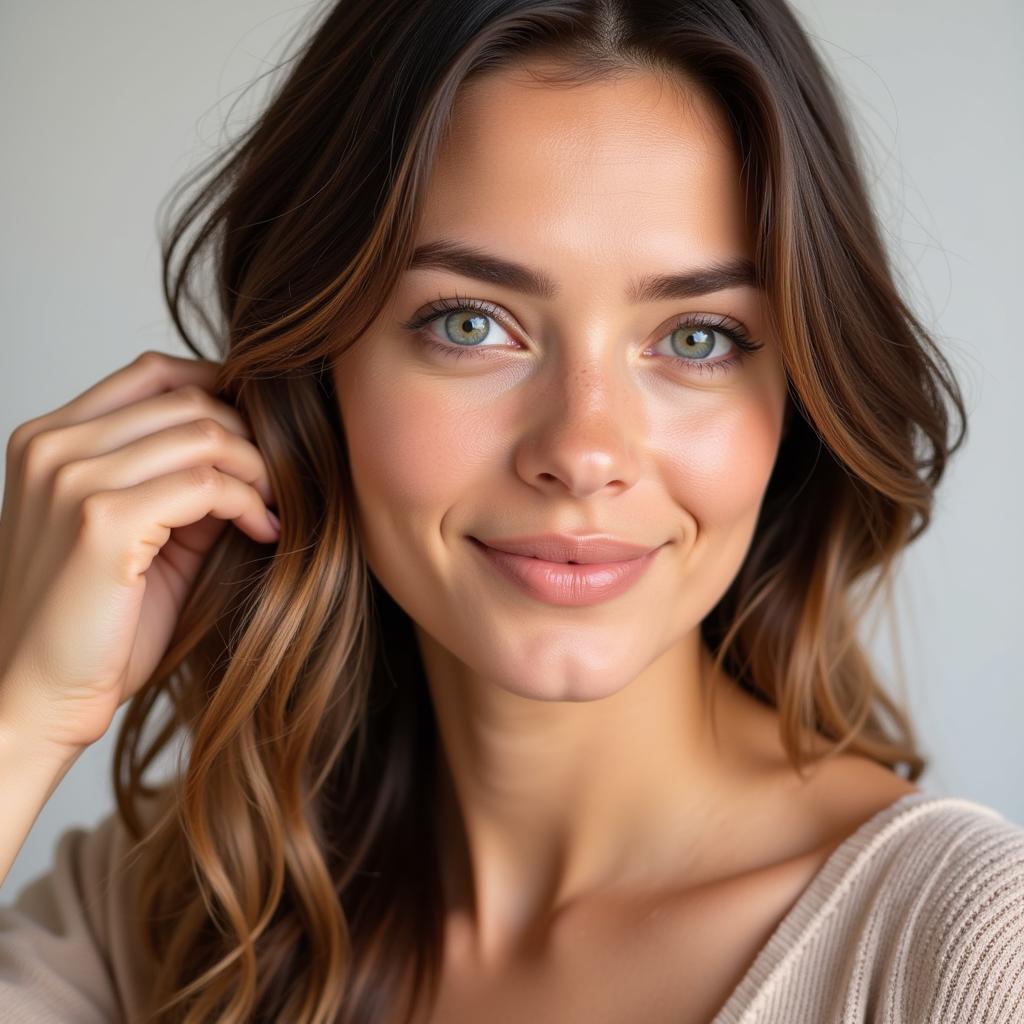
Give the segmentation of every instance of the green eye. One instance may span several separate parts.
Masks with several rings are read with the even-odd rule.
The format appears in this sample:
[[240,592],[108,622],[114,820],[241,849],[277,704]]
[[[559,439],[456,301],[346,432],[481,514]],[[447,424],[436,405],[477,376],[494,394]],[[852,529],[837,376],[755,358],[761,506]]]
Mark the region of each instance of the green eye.
[[[506,316],[500,308],[488,301],[457,297],[453,299],[440,299],[430,304],[424,312],[401,326],[413,333],[419,333],[424,344],[444,357],[457,358],[479,355],[478,351],[512,346],[482,344],[492,335],[492,325],[506,323]],[[676,363],[685,366],[687,371],[709,375],[732,368],[749,354],[763,347],[763,343],[751,341],[743,325],[725,316],[702,314],[688,314],[664,337],[670,340],[673,352],[665,354]],[[421,333],[421,329],[444,316],[443,339],[427,333]],[[720,338],[726,338],[732,345],[732,354],[712,361],[707,357],[722,347]]]
[[475,345],[485,339],[489,333],[488,323],[490,318],[482,314],[471,315],[471,310],[451,312],[445,317],[444,326],[445,336],[457,344]]
[[714,350],[716,342],[714,331],[703,327],[696,327],[692,328],[676,328],[669,336],[677,350],[687,358],[693,358],[697,359],[706,357]]

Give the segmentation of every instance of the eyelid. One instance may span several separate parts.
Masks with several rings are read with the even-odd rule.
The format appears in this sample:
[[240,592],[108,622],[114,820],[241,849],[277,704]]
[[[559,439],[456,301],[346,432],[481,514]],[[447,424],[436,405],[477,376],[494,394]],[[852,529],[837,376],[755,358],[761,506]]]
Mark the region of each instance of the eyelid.
[[[452,299],[439,294],[438,299],[426,307],[424,312],[400,324],[407,330],[414,331],[446,313],[471,308],[485,313],[504,326],[525,334],[514,317],[500,306],[487,300],[461,296],[456,292]],[[665,329],[670,333],[687,325],[704,326],[723,332],[736,347],[748,353],[763,347],[763,342],[753,342],[750,332],[742,322],[725,314],[712,314],[700,311],[674,315]],[[660,342],[665,335],[661,334],[655,343]]]
[[468,309],[474,309],[485,313],[501,324],[523,334],[527,333],[507,311],[490,301],[461,296],[457,292],[452,299],[441,295],[425,307],[423,312],[415,314],[411,319],[400,324],[404,328],[411,331],[418,330],[435,319],[448,313]]

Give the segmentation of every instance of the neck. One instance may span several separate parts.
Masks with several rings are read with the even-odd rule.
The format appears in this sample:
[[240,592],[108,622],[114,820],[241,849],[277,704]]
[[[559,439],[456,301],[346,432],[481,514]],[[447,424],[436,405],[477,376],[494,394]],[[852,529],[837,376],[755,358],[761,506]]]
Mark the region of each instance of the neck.
[[[464,923],[482,957],[495,959],[550,922],[568,905],[597,893],[650,891],[689,870],[698,874],[703,856],[721,845],[722,831],[713,827],[733,819],[723,809],[735,805],[742,787],[731,736],[738,716],[750,713],[752,700],[727,679],[710,680],[710,656],[696,630],[627,685],[602,698],[583,701],[545,700],[524,696],[470,671],[422,632],[418,637],[440,732],[439,818],[446,897],[451,914]],[[717,730],[711,731],[707,702],[712,684],[719,687],[715,709]]]

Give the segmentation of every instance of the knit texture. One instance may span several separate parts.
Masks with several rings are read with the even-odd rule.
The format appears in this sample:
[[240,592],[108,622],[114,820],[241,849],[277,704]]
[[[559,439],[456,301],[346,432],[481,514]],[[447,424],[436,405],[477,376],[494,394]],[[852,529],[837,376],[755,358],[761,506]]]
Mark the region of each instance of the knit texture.
[[[964,799],[916,792],[905,795],[873,816],[838,846],[786,914],[711,1024],[1024,1024],[1024,830],[992,808]],[[113,812],[92,830],[72,829],[61,835],[52,869],[23,888],[12,905],[0,906],[0,1021],[4,1024],[87,1024],[137,1020],[149,980],[133,935],[131,899],[120,858],[127,848],[127,835]]]
[[964,799],[910,792],[872,817],[835,850],[775,930],[711,1024],[765,1024],[835,1022],[839,1024],[1022,1024],[1024,1020],[1024,829],[986,805]]

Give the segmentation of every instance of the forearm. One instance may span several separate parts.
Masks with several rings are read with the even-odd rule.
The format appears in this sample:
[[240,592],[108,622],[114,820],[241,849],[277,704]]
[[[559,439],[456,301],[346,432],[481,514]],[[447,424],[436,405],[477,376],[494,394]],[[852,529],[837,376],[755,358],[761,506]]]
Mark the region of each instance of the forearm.
[[78,755],[58,754],[37,743],[32,743],[24,732],[6,720],[0,720],[0,885],[6,877],[40,812]]

